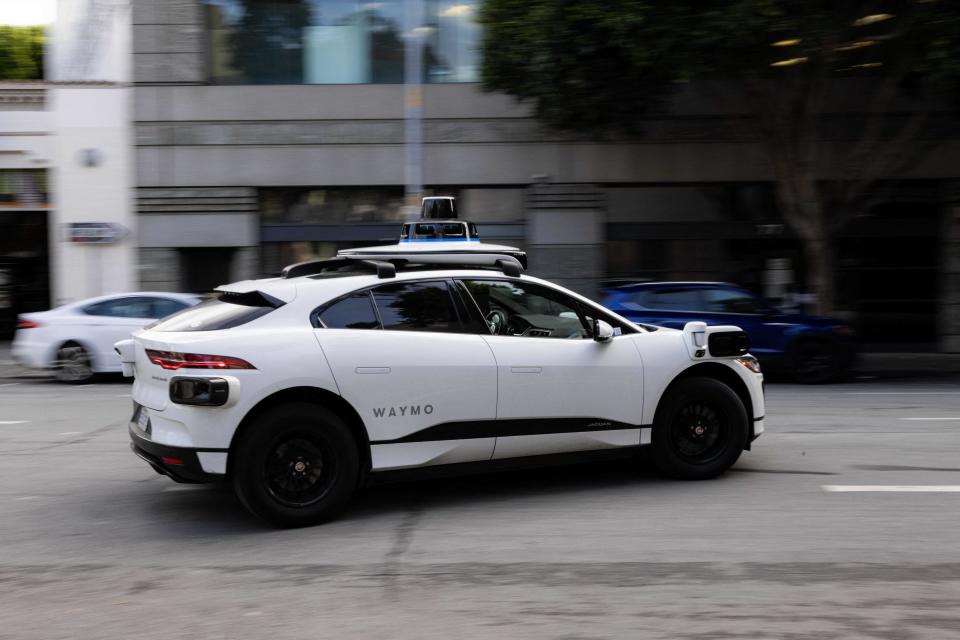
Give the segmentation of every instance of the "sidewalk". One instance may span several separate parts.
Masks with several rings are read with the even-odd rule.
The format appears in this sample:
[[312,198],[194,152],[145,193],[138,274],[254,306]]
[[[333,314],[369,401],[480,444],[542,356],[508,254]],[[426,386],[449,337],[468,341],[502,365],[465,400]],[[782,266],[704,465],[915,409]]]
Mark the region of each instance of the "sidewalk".
[[858,356],[856,368],[857,376],[864,377],[895,378],[960,376],[960,353],[863,353]]
[[[882,379],[960,377],[960,354],[922,353],[866,353],[859,356],[853,379],[884,378]],[[0,341],[0,378],[46,377],[46,372],[22,368],[14,363],[10,354],[10,341]]]

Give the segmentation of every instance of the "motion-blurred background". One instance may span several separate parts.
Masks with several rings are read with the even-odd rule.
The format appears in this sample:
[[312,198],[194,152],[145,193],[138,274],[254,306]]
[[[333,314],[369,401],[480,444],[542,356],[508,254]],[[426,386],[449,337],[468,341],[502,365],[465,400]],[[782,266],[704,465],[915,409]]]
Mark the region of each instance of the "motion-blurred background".
[[864,350],[960,352],[960,131],[957,126],[960,24],[955,3],[941,1],[836,1],[738,0],[712,3],[540,0],[0,0],[0,70],[0,340],[11,336],[16,315],[104,293],[138,290],[204,292],[221,283],[277,273],[285,264],[330,255],[340,248],[390,241],[422,195],[456,195],[462,217],[477,222],[483,239],[528,250],[532,271],[603,300],[609,287],[643,281],[727,281],[776,304],[849,322]]

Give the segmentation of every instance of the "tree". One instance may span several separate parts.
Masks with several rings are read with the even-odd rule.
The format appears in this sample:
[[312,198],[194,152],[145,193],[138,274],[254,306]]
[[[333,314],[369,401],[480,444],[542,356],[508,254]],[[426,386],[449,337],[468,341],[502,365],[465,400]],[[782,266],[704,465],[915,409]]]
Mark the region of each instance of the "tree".
[[43,78],[43,57],[44,27],[24,27],[5,25],[0,25],[0,80],[39,80]]
[[[770,159],[780,213],[801,242],[806,256],[808,282],[823,314],[834,309],[834,259],[837,234],[852,218],[866,209],[881,185],[930,147],[929,124],[954,105],[960,69],[960,7],[949,0],[687,0],[486,0],[479,18],[484,28],[482,77],[486,90],[502,91],[534,103],[538,117],[554,128],[596,134],[642,134],[642,115],[665,108],[670,96],[690,82],[712,93],[729,116],[729,128],[762,145]],[[857,116],[838,123],[829,105],[839,95],[858,105]]]

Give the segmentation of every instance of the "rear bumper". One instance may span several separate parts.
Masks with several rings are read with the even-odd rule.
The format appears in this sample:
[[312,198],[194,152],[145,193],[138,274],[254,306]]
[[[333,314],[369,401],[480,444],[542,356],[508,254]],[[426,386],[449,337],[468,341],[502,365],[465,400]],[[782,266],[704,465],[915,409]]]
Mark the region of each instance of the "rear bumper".
[[198,456],[198,450],[180,447],[173,447],[155,443],[139,435],[135,423],[130,423],[128,430],[131,440],[130,446],[133,453],[146,462],[159,474],[165,475],[178,482],[185,483],[205,483],[214,482],[223,478],[221,474],[212,474],[204,471]]
[[45,343],[39,342],[29,342],[17,336],[11,344],[10,351],[11,358],[18,364],[23,367],[35,369],[44,369],[52,367],[53,364],[49,356],[49,348]]

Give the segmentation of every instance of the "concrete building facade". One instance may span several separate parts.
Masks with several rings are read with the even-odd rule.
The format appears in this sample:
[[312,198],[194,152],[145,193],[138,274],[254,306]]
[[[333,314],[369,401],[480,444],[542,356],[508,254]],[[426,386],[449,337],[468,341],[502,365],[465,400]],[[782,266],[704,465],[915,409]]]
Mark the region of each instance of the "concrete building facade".
[[[340,247],[395,239],[403,212],[404,158],[404,87],[398,81],[395,48],[398,1],[358,5],[351,14],[330,19],[335,8],[350,3],[309,0],[299,3],[229,0],[133,0],[134,155],[141,287],[203,290],[225,281],[273,273],[288,262],[330,254]],[[469,18],[477,3],[426,2],[430,35],[423,92],[424,184],[428,194],[458,196],[463,216],[477,222],[484,239],[519,245],[529,251],[532,270],[595,296],[605,278],[733,279],[764,294],[789,281],[804,286],[803,258],[797,242],[776,211],[771,169],[759,144],[724,126],[713,104],[692,92],[680,97],[668,115],[648,120],[642,139],[601,141],[547,131],[534,119],[530,108],[504,95],[483,93],[476,81],[476,60],[470,52],[478,37]],[[840,240],[839,306],[857,324],[866,342],[960,351],[960,198],[954,184],[960,175],[960,140],[948,138],[897,179],[897,193],[865,219],[854,222]],[[266,31],[283,43],[260,50]]]

